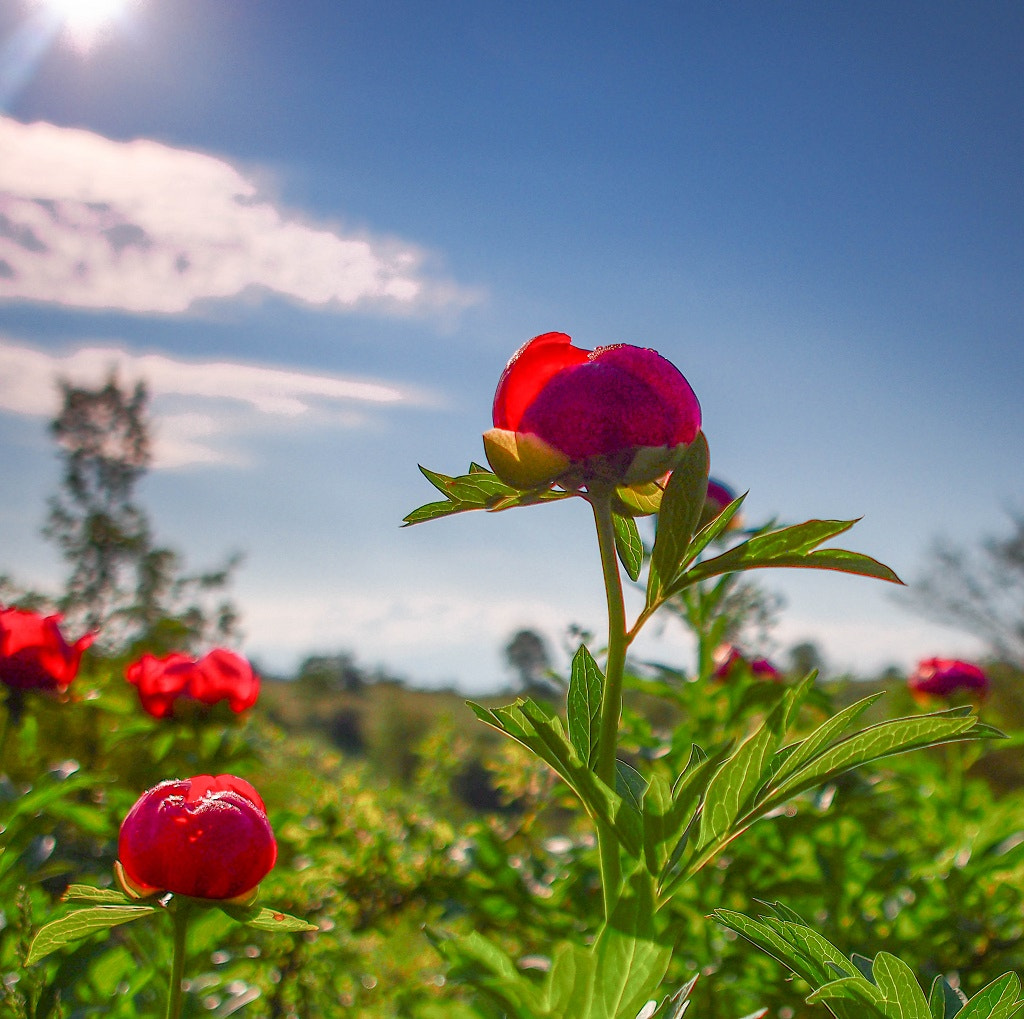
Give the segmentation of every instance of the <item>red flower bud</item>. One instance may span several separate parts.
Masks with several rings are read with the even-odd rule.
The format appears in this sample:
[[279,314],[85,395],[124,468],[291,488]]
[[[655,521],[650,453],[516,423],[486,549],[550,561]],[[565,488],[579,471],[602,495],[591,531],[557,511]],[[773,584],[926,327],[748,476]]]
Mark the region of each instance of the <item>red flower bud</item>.
[[711,678],[720,681],[726,681],[743,671],[747,672],[755,679],[769,681],[780,681],[782,677],[780,672],[767,658],[761,657],[747,659],[737,647],[726,644],[718,647],[713,654],[714,671]]
[[548,332],[529,341],[512,356],[499,381],[493,405],[493,429],[484,434],[485,452],[492,468],[503,481],[518,488],[540,487],[558,480],[574,486],[597,480],[626,485],[649,483],[669,471],[700,430],[700,405],[685,378],[669,361],[650,349],[621,344],[588,351],[572,347],[569,335]]
[[[723,483],[713,478],[709,478],[705,500],[698,526],[703,527],[719,516],[724,510],[736,497],[735,493]],[[738,514],[733,516],[728,525],[726,530],[734,530],[742,525],[741,518]]]
[[226,649],[215,649],[201,659],[195,660],[177,652],[160,658],[147,654],[126,669],[126,678],[137,687],[143,708],[155,718],[173,716],[175,701],[180,698],[211,705],[226,699],[231,710],[240,713],[255,704],[259,693],[259,678],[245,659]]
[[965,661],[935,658],[931,658],[920,661],[915,672],[908,679],[908,686],[913,696],[920,701],[926,701],[932,697],[947,698],[959,691],[974,693],[981,699],[987,695],[989,684],[988,676],[978,667]]
[[232,775],[202,775],[184,780],[167,780],[144,793],[131,809],[120,828],[118,856],[129,885],[138,891],[167,892],[201,898],[222,900],[238,898],[254,890],[276,863],[277,847],[263,801],[249,783]]
[[36,690],[64,692],[76,676],[82,654],[93,642],[95,634],[86,634],[70,646],[59,631],[60,615],[45,616],[12,608],[0,610],[0,680],[9,687],[20,690]]

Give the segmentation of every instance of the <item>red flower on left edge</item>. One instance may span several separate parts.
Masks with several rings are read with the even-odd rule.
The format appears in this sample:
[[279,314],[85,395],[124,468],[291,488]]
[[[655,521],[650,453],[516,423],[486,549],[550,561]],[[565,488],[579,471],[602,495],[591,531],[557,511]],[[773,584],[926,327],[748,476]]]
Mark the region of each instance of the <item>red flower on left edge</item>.
[[90,633],[81,637],[73,644],[68,644],[59,629],[60,615],[43,616],[33,612],[10,608],[0,610],[0,682],[15,690],[37,690],[63,693],[77,675],[82,654],[94,641],[95,635]]
[[161,658],[147,654],[126,669],[126,679],[137,687],[143,709],[156,718],[173,716],[175,702],[180,700],[197,702],[209,706],[225,699],[233,712],[240,713],[253,706],[259,695],[260,679],[246,659],[226,649],[215,649],[199,660],[180,653],[173,653]]

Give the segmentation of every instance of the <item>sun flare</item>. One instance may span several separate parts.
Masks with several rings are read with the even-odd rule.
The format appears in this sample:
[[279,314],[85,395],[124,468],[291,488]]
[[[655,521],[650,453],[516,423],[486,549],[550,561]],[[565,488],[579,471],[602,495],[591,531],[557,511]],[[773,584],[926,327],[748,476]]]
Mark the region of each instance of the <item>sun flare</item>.
[[80,50],[90,50],[122,17],[135,0],[37,0],[60,22],[63,32],[73,47]]

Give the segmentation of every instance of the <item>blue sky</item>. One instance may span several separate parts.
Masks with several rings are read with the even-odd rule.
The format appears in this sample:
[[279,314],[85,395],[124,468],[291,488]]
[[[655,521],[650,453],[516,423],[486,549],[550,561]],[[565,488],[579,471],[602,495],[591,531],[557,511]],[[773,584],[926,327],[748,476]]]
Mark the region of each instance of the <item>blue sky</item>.
[[[433,496],[416,463],[454,474],[479,457],[497,375],[516,346],[541,331],[568,331],[583,348],[623,341],[656,348],[681,368],[700,398],[716,475],[745,490],[750,519],[864,516],[843,544],[881,558],[910,580],[938,535],[969,543],[1006,527],[1005,508],[1022,506],[1024,263],[1024,9],[1018,3],[568,3],[131,0],[89,38],[59,23],[51,0],[12,0],[0,8],[0,453],[4,571],[42,588],[59,586],[62,567],[38,533],[60,471],[46,433],[57,374],[97,382],[109,365],[150,380],[160,456],[143,489],[158,535],[201,567],[237,548],[247,557],[233,590],[243,615],[244,650],[271,669],[288,670],[305,654],[343,649],[419,682],[482,690],[507,680],[500,647],[518,627],[539,629],[557,649],[570,622],[601,631],[602,601],[589,518],[581,501],[399,530],[401,517]],[[927,624],[900,606],[888,585],[831,574],[773,574],[761,579],[787,599],[771,652],[814,638],[834,667],[869,671],[932,654],[975,654],[970,637]],[[642,647],[651,656],[688,664],[686,639],[670,625]]]

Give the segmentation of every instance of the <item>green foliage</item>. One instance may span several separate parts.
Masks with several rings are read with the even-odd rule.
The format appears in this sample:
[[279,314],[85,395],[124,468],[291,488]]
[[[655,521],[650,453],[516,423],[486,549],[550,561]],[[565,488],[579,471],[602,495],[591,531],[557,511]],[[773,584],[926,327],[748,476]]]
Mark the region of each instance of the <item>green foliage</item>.
[[838,949],[805,924],[800,916],[778,902],[757,919],[732,910],[716,910],[714,918],[784,964],[813,988],[806,1001],[823,1005],[839,1019],[863,1017],[870,1019],[973,1019],[1004,1019],[1024,1015],[1024,999],[1019,978],[1010,972],[988,984],[969,1000],[957,993],[941,975],[934,978],[927,998],[910,967],[896,956],[882,951],[871,961],[855,955],[847,959]]

